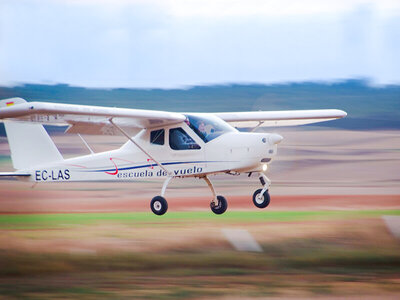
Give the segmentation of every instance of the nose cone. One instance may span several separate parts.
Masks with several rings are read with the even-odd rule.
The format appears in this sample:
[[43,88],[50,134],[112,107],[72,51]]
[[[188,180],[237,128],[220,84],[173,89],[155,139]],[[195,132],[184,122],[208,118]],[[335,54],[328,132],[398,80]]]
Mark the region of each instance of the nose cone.
[[270,134],[268,138],[269,143],[272,145],[280,143],[283,139],[283,137],[281,135],[273,133],[274,134]]

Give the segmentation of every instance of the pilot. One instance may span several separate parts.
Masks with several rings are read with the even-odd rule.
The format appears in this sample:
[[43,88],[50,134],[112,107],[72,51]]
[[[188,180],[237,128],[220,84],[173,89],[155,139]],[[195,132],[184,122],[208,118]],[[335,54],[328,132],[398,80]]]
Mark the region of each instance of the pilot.
[[203,121],[202,120],[199,124],[198,129],[204,136],[207,136],[208,132],[207,134],[206,127]]

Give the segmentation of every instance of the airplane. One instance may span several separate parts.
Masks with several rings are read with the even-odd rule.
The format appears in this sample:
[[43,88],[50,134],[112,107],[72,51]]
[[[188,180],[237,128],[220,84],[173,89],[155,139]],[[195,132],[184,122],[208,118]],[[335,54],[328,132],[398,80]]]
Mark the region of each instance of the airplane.
[[[0,101],[0,122],[4,123],[10,149],[14,172],[0,172],[0,176],[5,178],[14,177],[18,179],[37,183],[50,182],[94,181],[137,181],[163,178],[164,182],[160,193],[150,201],[150,208],[155,215],[164,215],[168,209],[168,202],[164,196],[168,185],[173,178],[193,177],[203,179],[211,190],[213,197],[210,203],[211,211],[218,215],[223,214],[228,206],[226,198],[217,194],[208,176],[220,173],[229,174],[257,174],[262,187],[254,192],[252,199],[255,206],[259,208],[266,208],[270,202],[269,189],[272,181],[266,176],[268,165],[277,154],[277,145],[284,139],[281,135],[274,133],[258,133],[253,131],[263,127],[288,126],[307,124],[343,118],[348,113],[337,109],[277,111],[226,112],[206,113],[182,113],[162,111],[106,107],[42,102],[28,102],[21,98],[8,98]],[[68,126],[65,132],[79,135],[91,154],[64,159],[45,129],[42,125],[53,125]],[[126,139],[126,143],[116,150],[94,153],[81,134],[108,135],[123,135]],[[248,128],[247,132],[239,131],[238,128]]]

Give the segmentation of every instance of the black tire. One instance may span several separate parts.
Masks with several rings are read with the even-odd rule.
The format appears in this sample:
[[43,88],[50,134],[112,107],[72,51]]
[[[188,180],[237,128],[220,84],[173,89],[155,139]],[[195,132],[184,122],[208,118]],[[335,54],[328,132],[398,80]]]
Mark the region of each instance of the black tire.
[[253,195],[253,203],[256,207],[260,208],[264,208],[268,206],[270,203],[270,196],[268,190],[265,191],[263,195],[264,196],[259,198],[257,197],[262,191],[262,189],[259,189],[255,191]]
[[155,196],[151,201],[150,206],[153,213],[157,215],[162,215],[166,213],[168,209],[168,204],[165,198],[161,196]]
[[213,200],[210,204],[210,207],[211,209],[214,213],[219,215],[224,213],[227,209],[228,206],[227,201],[223,196],[217,196],[218,204],[219,205],[215,205]]

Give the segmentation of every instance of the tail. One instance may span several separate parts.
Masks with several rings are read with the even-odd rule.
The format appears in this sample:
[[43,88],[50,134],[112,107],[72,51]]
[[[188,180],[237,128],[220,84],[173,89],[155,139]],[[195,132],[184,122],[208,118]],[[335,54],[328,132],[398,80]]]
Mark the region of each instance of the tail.
[[[30,169],[31,168],[42,164],[46,164],[63,160],[62,156],[52,140],[42,125],[38,124],[18,121],[3,120],[10,148],[13,167],[18,170]],[[23,98],[11,98],[0,101],[0,109],[13,105],[17,105],[26,102]]]

